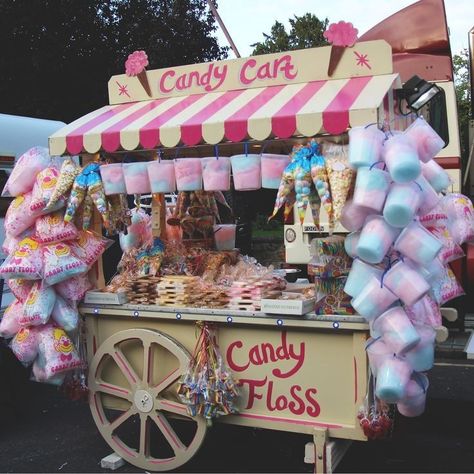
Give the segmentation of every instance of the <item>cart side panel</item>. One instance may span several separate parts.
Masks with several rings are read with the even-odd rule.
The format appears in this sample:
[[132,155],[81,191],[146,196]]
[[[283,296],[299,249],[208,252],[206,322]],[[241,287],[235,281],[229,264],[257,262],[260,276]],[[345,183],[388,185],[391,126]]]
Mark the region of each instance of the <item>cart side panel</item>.
[[[367,385],[367,367],[364,346],[367,335],[364,331],[267,327],[239,324],[219,324],[218,329],[218,339],[222,354],[234,377],[240,381],[239,415],[222,417],[220,421],[241,425],[312,434],[315,428],[327,427],[331,437],[365,440],[357,419],[357,412],[365,396]],[[119,331],[132,328],[145,328],[159,331],[176,340],[192,354],[198,334],[193,320],[166,320],[158,318],[137,318],[111,315],[99,316],[88,315],[86,319],[88,332],[88,357],[90,362],[95,347],[99,347],[109,337]],[[156,383],[165,377],[176,368],[176,361],[168,354],[161,354],[153,364]],[[132,342],[125,349],[127,357],[138,374],[142,369],[142,348]],[[112,363],[106,374],[107,382],[120,385],[125,383]],[[126,409],[117,400],[103,403],[109,408]]]

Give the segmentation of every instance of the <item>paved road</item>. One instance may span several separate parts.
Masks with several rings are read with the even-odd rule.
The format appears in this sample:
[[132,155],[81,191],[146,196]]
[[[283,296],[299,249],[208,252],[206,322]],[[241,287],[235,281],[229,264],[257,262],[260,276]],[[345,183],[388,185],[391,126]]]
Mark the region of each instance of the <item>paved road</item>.
[[[417,419],[397,418],[392,439],[382,442],[354,443],[337,469],[338,472],[474,472],[474,366],[456,360],[456,365],[437,365],[430,373],[431,384],[426,413]],[[53,387],[24,381],[15,402],[20,408],[19,414],[7,409],[0,410],[0,472],[101,472],[100,459],[110,453],[110,449],[102,439],[96,429],[86,404],[65,400]],[[216,425],[209,433],[201,450],[189,463],[181,468],[178,472],[310,472],[313,468],[303,462],[304,444],[309,440],[308,436],[262,430]],[[127,464],[117,472],[143,472]],[[0,390],[4,389],[3,379]]]

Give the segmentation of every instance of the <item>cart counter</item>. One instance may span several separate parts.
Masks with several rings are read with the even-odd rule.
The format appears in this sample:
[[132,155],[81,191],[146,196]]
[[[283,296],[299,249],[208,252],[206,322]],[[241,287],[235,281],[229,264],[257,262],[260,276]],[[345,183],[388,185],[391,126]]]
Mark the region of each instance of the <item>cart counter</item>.
[[94,417],[100,426],[103,407],[126,410],[137,391],[144,390],[155,399],[154,409],[159,409],[186,416],[186,409],[176,394],[176,383],[186,370],[197,340],[196,321],[205,321],[216,324],[219,345],[226,364],[240,384],[238,415],[224,416],[217,420],[227,423],[310,434],[314,436],[316,430],[325,430],[330,437],[359,440],[366,440],[356,416],[367,392],[367,368],[365,344],[369,334],[368,325],[362,318],[351,316],[318,316],[311,314],[299,317],[282,315],[274,317],[253,312],[185,308],[179,309],[124,304],[119,306],[111,305],[82,305],[80,309],[86,320],[88,356],[90,368],[91,405]]

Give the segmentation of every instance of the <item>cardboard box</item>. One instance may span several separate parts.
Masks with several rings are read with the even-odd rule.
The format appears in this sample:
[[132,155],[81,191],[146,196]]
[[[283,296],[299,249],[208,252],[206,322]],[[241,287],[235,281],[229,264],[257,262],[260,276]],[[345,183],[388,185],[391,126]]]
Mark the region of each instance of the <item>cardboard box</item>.
[[314,311],[316,301],[314,297],[310,299],[291,299],[287,300],[279,299],[261,299],[261,310],[263,313],[274,314],[303,315]]
[[89,304],[98,304],[119,305],[127,303],[128,300],[125,292],[112,293],[96,290],[86,292],[84,303]]

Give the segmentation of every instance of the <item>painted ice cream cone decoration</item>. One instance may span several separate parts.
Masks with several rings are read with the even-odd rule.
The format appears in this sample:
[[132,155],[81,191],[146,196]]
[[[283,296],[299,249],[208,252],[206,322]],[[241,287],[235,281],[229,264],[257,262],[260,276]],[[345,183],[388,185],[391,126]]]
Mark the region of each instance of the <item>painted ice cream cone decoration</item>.
[[137,77],[148,96],[152,97],[150,85],[147,76],[146,67],[149,64],[147,54],[143,50],[139,50],[130,54],[125,62],[126,76],[133,76]]
[[357,40],[358,30],[353,27],[352,23],[348,23],[341,20],[340,22],[331,24],[323,34],[323,35],[332,46],[328,68],[328,76],[331,77],[334,73],[341,59],[346,47],[352,47]]

